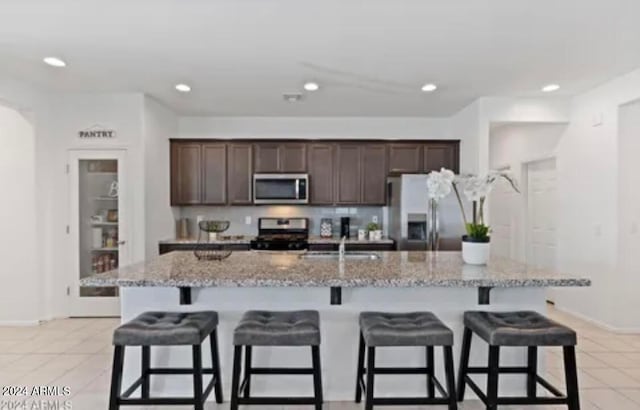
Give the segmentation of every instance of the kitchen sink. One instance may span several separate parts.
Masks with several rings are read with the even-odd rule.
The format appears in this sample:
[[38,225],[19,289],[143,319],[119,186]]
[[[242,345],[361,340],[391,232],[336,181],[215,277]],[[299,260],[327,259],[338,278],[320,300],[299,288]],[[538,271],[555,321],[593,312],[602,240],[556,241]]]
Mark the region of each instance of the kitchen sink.
[[[334,260],[339,260],[339,252],[308,252],[300,255],[299,256],[300,258],[305,259]],[[380,259],[380,255],[376,253],[364,252],[344,252],[344,260],[376,260]]]

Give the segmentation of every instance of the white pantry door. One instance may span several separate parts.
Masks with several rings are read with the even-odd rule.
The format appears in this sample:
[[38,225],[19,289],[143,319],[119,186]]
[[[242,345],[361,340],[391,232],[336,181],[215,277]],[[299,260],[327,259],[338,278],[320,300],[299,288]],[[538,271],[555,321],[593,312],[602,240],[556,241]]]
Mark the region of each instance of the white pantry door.
[[[554,158],[529,163],[527,167],[527,202],[528,206],[527,219],[527,263],[536,266],[552,269],[557,268],[557,216],[558,212],[556,162]],[[550,301],[554,301],[554,291],[550,289],[547,296]]]
[[90,275],[99,275],[129,262],[129,231],[125,184],[126,180],[125,168],[126,150],[71,150],[68,157],[70,197],[70,219],[69,228],[73,266],[68,294],[70,298],[69,311],[70,316],[120,316],[119,288],[114,287],[100,287],[80,286],[80,280]]

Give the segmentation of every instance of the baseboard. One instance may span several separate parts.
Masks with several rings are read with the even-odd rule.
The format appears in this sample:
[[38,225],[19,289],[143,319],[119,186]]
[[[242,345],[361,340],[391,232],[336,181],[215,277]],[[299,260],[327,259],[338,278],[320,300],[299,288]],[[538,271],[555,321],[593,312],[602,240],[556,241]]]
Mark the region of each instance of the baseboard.
[[5,321],[0,320],[0,326],[7,326],[20,327],[37,326],[41,323],[39,320],[33,320],[13,321],[9,320]]
[[577,312],[562,307],[554,303],[554,308],[562,312],[575,316],[580,319],[589,323],[593,324],[606,330],[612,332],[622,334],[636,334],[640,333],[640,328],[623,328],[612,326],[606,323],[601,321]]

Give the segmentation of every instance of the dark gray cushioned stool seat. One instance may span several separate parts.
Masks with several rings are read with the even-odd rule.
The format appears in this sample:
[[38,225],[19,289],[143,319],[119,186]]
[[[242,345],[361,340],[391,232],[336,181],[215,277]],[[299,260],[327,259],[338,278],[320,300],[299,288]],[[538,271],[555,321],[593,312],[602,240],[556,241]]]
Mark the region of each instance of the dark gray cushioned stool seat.
[[464,325],[470,329],[492,346],[570,346],[576,344],[576,333],[571,329],[547,318],[539,313],[531,311],[499,312],[470,311],[464,313]]
[[376,312],[361,312],[359,320],[362,334],[368,346],[453,346],[453,332],[445,325],[431,312],[392,313]]
[[249,311],[245,313],[234,331],[234,345],[267,346],[297,346],[320,345],[319,312],[310,310],[302,311]]
[[145,312],[129,322],[122,325],[115,330],[113,340],[113,345],[136,346],[179,345],[199,345],[216,327],[218,323],[218,313],[213,311],[202,311],[198,312]]

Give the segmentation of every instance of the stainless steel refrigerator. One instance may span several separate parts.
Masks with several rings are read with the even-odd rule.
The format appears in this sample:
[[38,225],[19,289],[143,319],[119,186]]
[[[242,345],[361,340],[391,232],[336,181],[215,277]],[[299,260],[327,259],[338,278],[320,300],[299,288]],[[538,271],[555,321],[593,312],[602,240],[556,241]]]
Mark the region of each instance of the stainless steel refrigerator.
[[[388,236],[396,241],[398,250],[425,250],[429,249],[446,250],[461,250],[461,238],[465,233],[462,215],[454,192],[440,201],[434,214],[427,195],[426,174],[406,174],[398,177],[389,177],[388,182],[388,207],[387,212]],[[466,210],[468,215],[470,210]]]

